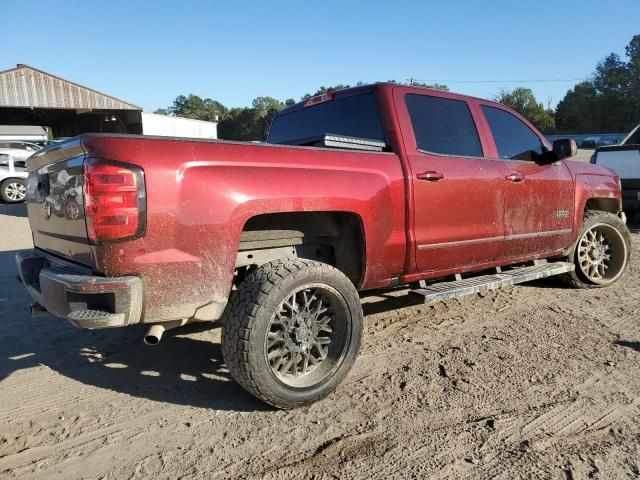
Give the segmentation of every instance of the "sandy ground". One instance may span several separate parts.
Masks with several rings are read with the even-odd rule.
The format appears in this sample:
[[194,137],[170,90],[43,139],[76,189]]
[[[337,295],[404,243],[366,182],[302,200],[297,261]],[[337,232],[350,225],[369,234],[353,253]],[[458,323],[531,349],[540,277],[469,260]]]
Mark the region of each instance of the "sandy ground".
[[294,411],[276,411],[263,405],[230,381],[220,353],[219,328],[188,327],[167,335],[157,348],[142,344],[142,327],[93,332],[80,330],[52,317],[30,319],[26,307],[30,301],[15,278],[14,251],[31,247],[24,207],[0,206],[0,478],[74,479],[79,478],[126,479],[228,478],[307,479],[352,478],[512,479],[521,478],[576,479],[640,478],[640,290],[640,228],[633,232],[634,259],[630,271],[621,283],[604,290],[571,290],[554,280],[539,281],[524,286],[430,306],[410,306],[402,291],[365,296],[366,331],[360,357],[346,381],[325,401]]

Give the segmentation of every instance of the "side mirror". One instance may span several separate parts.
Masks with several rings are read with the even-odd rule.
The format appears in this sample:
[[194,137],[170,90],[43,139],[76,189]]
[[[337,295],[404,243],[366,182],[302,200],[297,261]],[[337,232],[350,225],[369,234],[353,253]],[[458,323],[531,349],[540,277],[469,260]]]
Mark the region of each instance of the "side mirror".
[[577,155],[577,147],[576,143],[574,139],[559,139],[553,142],[553,151],[559,160]]

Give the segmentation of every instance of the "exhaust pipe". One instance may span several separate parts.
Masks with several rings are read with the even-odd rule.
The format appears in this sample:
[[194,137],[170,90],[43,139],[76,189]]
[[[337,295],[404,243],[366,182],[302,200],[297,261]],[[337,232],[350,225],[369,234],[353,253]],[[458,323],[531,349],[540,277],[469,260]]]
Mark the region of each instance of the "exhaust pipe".
[[184,325],[189,322],[185,318],[184,320],[180,320],[165,322],[157,324],[152,325],[149,329],[147,333],[144,338],[144,343],[148,345],[156,345],[160,342],[165,331],[170,330]]

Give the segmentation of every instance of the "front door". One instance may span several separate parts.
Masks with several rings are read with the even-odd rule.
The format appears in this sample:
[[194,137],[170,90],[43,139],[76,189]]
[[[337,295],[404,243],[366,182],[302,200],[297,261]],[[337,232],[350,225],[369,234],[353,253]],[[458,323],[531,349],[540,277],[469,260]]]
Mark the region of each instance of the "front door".
[[547,147],[544,141],[524,122],[508,111],[493,105],[484,104],[481,108],[491,131],[499,158],[503,161],[507,171],[504,184],[504,218],[505,238],[504,251],[508,258],[529,257],[561,249],[568,246],[571,242],[573,220],[574,188],[572,176],[563,161],[559,161],[552,164],[542,165],[535,162]]
[[484,158],[483,148],[469,104],[463,98],[448,94],[428,91],[423,94],[407,93],[400,89],[396,94],[396,106],[401,116],[409,120],[412,125],[404,125],[403,131],[407,156],[410,163],[414,205],[413,225],[416,244],[416,262],[418,271],[444,271],[494,261],[500,254],[500,247],[504,240],[503,221],[504,217],[502,187],[504,180],[504,168],[500,160]]

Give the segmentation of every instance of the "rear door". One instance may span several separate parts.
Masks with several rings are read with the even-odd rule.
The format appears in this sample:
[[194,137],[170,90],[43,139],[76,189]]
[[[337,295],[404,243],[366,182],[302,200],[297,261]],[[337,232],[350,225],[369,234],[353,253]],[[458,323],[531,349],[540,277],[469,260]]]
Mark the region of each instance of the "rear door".
[[416,264],[419,271],[444,271],[493,261],[500,256],[500,247],[503,242],[503,228],[504,208],[501,188],[504,181],[503,165],[498,159],[485,159],[483,145],[471,106],[463,97],[427,90],[423,93],[398,87],[394,91],[394,100],[401,125],[406,154],[410,164],[414,207],[413,224],[416,246]]
[[509,258],[529,257],[541,253],[562,249],[570,244],[573,224],[574,186],[573,179],[567,166],[561,161],[546,165],[541,165],[535,162],[550,145],[524,121],[509,111],[494,104],[482,104],[481,108],[493,138],[498,158],[504,163],[507,172],[501,187],[504,192],[504,217],[505,237],[504,254]]

